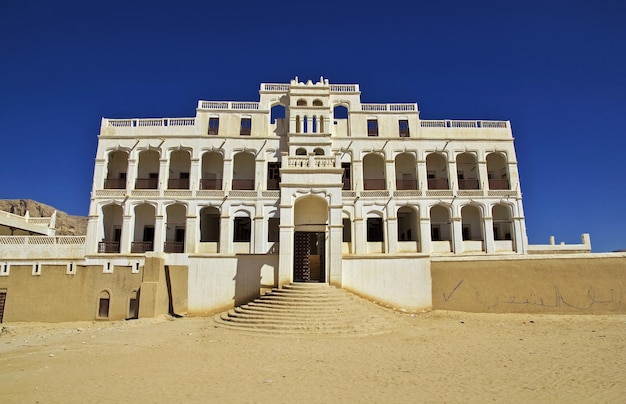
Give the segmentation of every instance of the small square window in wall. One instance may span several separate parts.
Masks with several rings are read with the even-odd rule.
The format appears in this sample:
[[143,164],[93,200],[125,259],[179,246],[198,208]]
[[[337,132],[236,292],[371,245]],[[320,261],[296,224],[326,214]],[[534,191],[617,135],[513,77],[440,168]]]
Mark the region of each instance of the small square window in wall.
[[76,274],[76,265],[73,263],[71,262],[67,264],[66,273],[67,274],[73,275]]
[[9,264],[7,263],[0,263],[0,276],[9,276],[10,268]]
[[378,136],[378,123],[377,119],[368,119],[367,122],[367,132],[368,136],[374,136],[374,137]]
[[37,276],[41,275],[41,265],[38,263],[34,263],[32,269],[32,275]]
[[140,262],[135,262],[132,267],[131,272],[132,273],[137,274],[135,273],[139,273]]
[[399,120],[399,136],[402,137],[410,137],[409,128],[409,124],[408,120]]
[[251,118],[242,118],[241,120],[240,135],[245,136],[249,136],[251,133]]
[[209,123],[208,134],[211,135],[218,135],[219,129],[219,118],[215,117],[211,117],[213,118],[209,118]]
[[108,262],[103,265],[103,273],[113,273],[113,268],[114,266],[110,263],[112,262]]

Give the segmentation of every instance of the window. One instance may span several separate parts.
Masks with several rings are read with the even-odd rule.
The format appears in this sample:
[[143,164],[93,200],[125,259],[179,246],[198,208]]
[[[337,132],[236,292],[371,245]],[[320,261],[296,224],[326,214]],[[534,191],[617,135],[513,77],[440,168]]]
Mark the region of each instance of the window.
[[250,242],[251,236],[251,222],[250,218],[246,217],[236,217],[234,220],[234,229],[233,242]]
[[8,276],[9,274],[9,265],[6,263],[0,263],[0,276]]
[[269,218],[268,221],[268,242],[279,242],[279,223],[280,219],[278,218]]
[[267,190],[278,190],[280,181],[280,172],[281,162],[268,162],[267,185]]
[[410,137],[409,134],[409,125],[408,120],[399,120],[399,133],[400,137]]
[[367,122],[367,130],[368,136],[378,136],[378,124],[377,119],[368,119]]
[[242,118],[241,120],[240,135],[245,136],[249,136],[251,133],[251,118]]
[[307,152],[306,149],[302,148],[298,148],[295,153],[297,154],[295,155],[306,156]]
[[367,242],[380,242],[384,241],[383,234],[382,218],[367,218]]
[[209,118],[209,123],[208,134],[211,135],[218,135],[219,127],[219,118]]
[[39,263],[35,263],[34,265],[33,263],[32,274],[33,275],[37,275],[37,276],[41,275],[41,267]]

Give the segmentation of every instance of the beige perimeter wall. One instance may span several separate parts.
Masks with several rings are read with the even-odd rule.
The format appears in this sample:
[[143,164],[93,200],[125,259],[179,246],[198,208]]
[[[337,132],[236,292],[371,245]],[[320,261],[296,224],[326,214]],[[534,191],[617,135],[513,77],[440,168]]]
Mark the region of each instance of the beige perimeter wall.
[[575,256],[523,257],[508,259],[494,259],[432,260],[431,265],[433,309],[494,313],[564,313],[595,314],[626,313],[626,254],[583,254]]

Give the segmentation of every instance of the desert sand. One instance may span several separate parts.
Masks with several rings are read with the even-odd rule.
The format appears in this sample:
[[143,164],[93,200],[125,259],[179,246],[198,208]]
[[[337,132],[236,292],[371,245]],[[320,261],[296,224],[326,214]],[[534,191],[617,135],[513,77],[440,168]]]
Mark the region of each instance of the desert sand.
[[414,402],[623,402],[626,392],[626,316],[473,314],[441,311],[410,315],[385,309],[386,323],[381,329],[359,334],[323,335],[260,334],[217,327],[212,318],[163,318],[116,322],[90,322],[49,324],[17,323],[0,325],[0,396],[3,403],[105,402],[214,402],[225,403],[368,402],[401,403]]

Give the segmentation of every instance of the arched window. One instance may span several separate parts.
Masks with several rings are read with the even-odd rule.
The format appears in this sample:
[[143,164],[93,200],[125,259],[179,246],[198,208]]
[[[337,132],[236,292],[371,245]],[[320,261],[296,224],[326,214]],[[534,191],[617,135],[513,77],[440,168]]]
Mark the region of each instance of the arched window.
[[251,242],[251,220],[249,216],[237,216],[234,218],[233,235],[233,242]]
[[135,222],[134,231],[134,238],[131,247],[131,253],[143,253],[149,251],[154,251],[155,223],[156,211],[154,206],[145,203],[135,207],[134,212],[134,218]]
[[426,162],[428,189],[449,189],[446,158],[441,153],[431,153],[426,157]]
[[147,150],[141,152],[139,155],[139,159],[137,171],[137,177],[135,187],[137,189],[157,189],[159,181],[159,170],[160,164],[158,152],[153,150]]
[[321,148],[315,148],[314,150],[314,154],[317,155],[324,155],[324,150]]
[[323,106],[323,102],[321,100],[317,99],[315,100],[314,100],[312,105],[315,106]]
[[405,206],[398,209],[397,215],[398,231],[398,241],[417,241],[418,231],[418,221],[416,212],[413,208]]
[[103,226],[102,239],[98,245],[98,253],[120,253],[120,244],[123,220],[123,210],[121,206],[116,204],[109,204],[102,208],[102,221]]
[[126,183],[128,163],[128,153],[121,150],[111,152],[108,156],[107,175],[104,184],[104,189],[126,189]]
[[208,152],[203,154],[202,159],[202,178],[200,182],[200,189],[205,190],[218,190],[222,189],[223,167],[223,157],[221,153],[215,152]]
[[379,214],[373,213],[369,213],[367,220],[367,242],[383,242],[384,238],[383,219]]
[[171,153],[169,164],[169,170],[168,189],[189,189],[189,180],[191,161],[189,152],[185,150],[178,150]]
[[479,189],[478,169],[475,155],[471,153],[462,153],[457,156],[456,160],[458,184],[458,188],[462,190]]
[[466,205],[461,209],[462,227],[462,235],[464,241],[475,240],[483,240],[482,221],[480,210],[476,206],[470,205]]
[[296,105],[299,106],[307,106],[307,101],[304,99],[298,99]]
[[512,229],[511,216],[509,207],[503,204],[497,204],[492,208],[493,226],[494,240],[512,240]]
[[241,152],[236,154],[234,158],[232,188],[234,190],[255,190],[255,158],[253,154],[248,152]]
[[491,153],[486,157],[488,175],[489,189],[494,190],[506,190],[510,189],[510,183],[507,169],[508,165],[504,154],[497,152]]
[[295,154],[301,156],[306,156],[307,154],[307,152],[305,148],[297,148]]
[[220,234],[220,214],[219,210],[215,207],[204,207],[200,212],[200,242],[219,242]]
[[411,153],[402,153],[395,157],[396,186],[396,190],[417,190],[416,167],[416,163],[415,156]]
[[271,109],[271,123],[273,124],[275,123],[277,119],[284,119],[286,115],[285,113],[286,109],[282,104],[274,105]]
[[384,160],[382,156],[377,154],[368,154],[363,159],[363,190],[386,190],[385,169]]
[[440,205],[435,205],[430,210],[431,232],[431,241],[447,241],[451,240],[450,217],[450,213],[449,209],[445,207]]
[[333,108],[333,118],[336,119],[347,119],[348,117],[348,108],[342,105],[338,105]]

